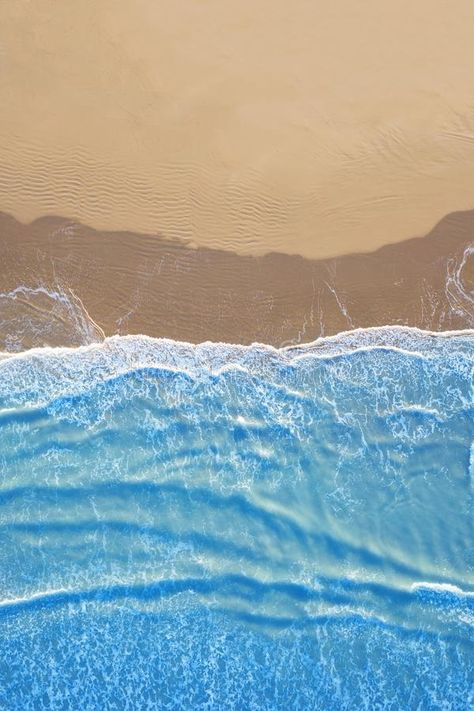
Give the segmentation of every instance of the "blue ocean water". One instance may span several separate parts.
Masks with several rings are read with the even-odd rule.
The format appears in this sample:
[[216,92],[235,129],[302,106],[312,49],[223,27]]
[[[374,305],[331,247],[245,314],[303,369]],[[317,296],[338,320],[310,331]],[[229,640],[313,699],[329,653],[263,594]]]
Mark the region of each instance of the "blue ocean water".
[[474,504],[473,331],[439,335],[403,328],[359,330],[302,347],[277,350],[264,346],[192,345],[135,336],[109,339],[102,344],[74,349],[39,349],[0,358],[0,709],[32,709],[289,710],[334,709],[472,709],[474,704]]

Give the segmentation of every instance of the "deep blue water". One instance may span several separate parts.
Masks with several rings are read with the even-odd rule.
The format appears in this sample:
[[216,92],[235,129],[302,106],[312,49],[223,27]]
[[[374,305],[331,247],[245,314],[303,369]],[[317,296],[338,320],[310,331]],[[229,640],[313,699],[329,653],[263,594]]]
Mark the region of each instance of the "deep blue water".
[[140,337],[117,338],[83,349],[37,350],[0,359],[0,709],[151,709],[308,711],[312,709],[472,709],[474,705],[474,428],[473,403],[474,333],[435,335],[405,328],[357,331],[304,347],[279,351],[261,346],[189,345]]

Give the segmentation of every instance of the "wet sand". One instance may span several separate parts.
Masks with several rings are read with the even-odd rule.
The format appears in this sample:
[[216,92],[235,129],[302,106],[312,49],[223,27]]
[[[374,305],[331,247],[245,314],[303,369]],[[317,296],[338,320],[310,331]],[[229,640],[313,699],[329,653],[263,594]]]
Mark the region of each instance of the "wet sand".
[[[0,208],[25,222],[49,214],[58,214],[101,230],[127,229],[190,241],[197,246],[255,255],[279,252],[319,259],[372,250],[412,235],[427,234],[433,224],[450,212],[471,208],[474,179],[474,108],[472,88],[474,6],[470,0],[381,3],[377,0],[336,0],[327,4],[304,0],[219,1],[125,0],[38,0],[34,1],[0,2]],[[253,290],[258,271],[279,270],[277,257],[251,264],[246,283]],[[226,261],[231,292],[243,290],[234,281]],[[284,262],[291,275],[297,261]]]
[[0,248],[2,256],[0,275],[0,349],[19,350],[38,345],[78,345],[102,339],[105,335],[138,333],[193,342],[210,340],[240,343],[263,342],[278,346],[309,341],[347,329],[390,324],[403,324],[431,330],[447,330],[474,327],[474,211],[449,214],[424,237],[406,240],[366,254],[354,254],[322,261],[274,253],[259,257],[238,255],[225,250],[197,249],[154,235],[101,231],[58,217],[46,217],[25,226],[8,214],[0,213]]

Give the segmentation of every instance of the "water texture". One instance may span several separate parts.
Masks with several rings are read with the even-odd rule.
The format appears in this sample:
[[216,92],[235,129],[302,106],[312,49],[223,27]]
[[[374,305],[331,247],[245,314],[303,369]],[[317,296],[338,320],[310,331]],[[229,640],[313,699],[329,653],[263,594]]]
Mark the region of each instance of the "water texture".
[[0,709],[190,709],[194,710],[469,709],[474,705],[473,406],[474,331],[438,334],[403,328],[358,330],[301,347],[277,350],[266,346],[194,345],[136,336],[118,337],[78,349],[39,349],[0,357]]

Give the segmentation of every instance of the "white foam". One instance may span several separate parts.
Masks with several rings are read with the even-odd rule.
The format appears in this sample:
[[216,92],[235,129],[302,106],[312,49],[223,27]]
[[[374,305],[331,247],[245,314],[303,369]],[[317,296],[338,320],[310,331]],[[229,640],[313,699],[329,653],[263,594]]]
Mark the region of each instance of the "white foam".
[[[95,385],[130,373],[148,370],[176,373],[192,379],[246,373],[251,376],[291,387],[290,380],[283,371],[294,370],[303,371],[317,366],[318,361],[333,361],[336,373],[339,358],[349,359],[355,363],[365,356],[392,369],[395,362],[392,356],[401,357],[400,363],[412,358],[427,364],[431,374],[437,366],[443,373],[447,369],[458,372],[464,379],[472,377],[474,366],[473,329],[439,333],[404,327],[396,326],[353,330],[329,337],[320,338],[311,343],[278,349],[272,346],[263,344],[242,345],[207,342],[196,344],[136,335],[110,337],[100,342],[77,347],[35,348],[18,353],[0,353],[0,393],[3,397],[3,408],[31,403],[37,404],[64,394],[75,394],[86,391]],[[351,369],[346,367],[343,373],[348,374]],[[367,371],[368,380],[374,377]]]
[[285,346],[280,348],[265,343],[257,342],[247,345],[218,341],[207,341],[195,343],[164,338],[157,338],[142,334],[105,336],[103,341],[78,346],[36,347],[17,353],[6,351],[0,351],[0,359],[26,357],[31,354],[41,353],[66,354],[77,352],[87,352],[118,343],[153,343],[157,345],[190,349],[198,352],[239,351],[264,351],[283,356],[288,353],[321,349],[327,351],[333,348],[340,353],[355,350],[367,350],[371,346],[397,349],[396,343],[405,343],[406,349],[399,345],[398,350],[405,352],[413,352],[412,343],[432,339],[448,340],[474,337],[474,328],[448,331],[431,331],[408,326],[392,325],[383,326],[353,329],[328,336],[322,336],[313,341],[302,344]]
[[417,582],[414,582],[409,589],[413,592],[420,590],[425,590],[443,593],[449,593],[461,597],[474,598],[474,591],[466,591],[456,585],[448,583],[436,583],[424,581]]
[[472,292],[468,292],[464,287],[462,277],[462,273],[467,262],[471,255],[474,254],[474,244],[469,244],[465,249],[460,260],[456,260],[454,257],[448,260],[447,271],[446,285],[445,289],[447,300],[453,312],[469,319],[470,323],[474,324],[474,300]]
[[58,287],[55,291],[42,286],[32,287],[21,285],[9,292],[0,293],[0,329],[3,340],[3,345],[9,351],[17,352],[26,350],[31,346],[40,346],[46,343],[67,341],[76,346],[102,341],[105,337],[103,330],[98,326],[87,311],[81,300],[71,289]]

